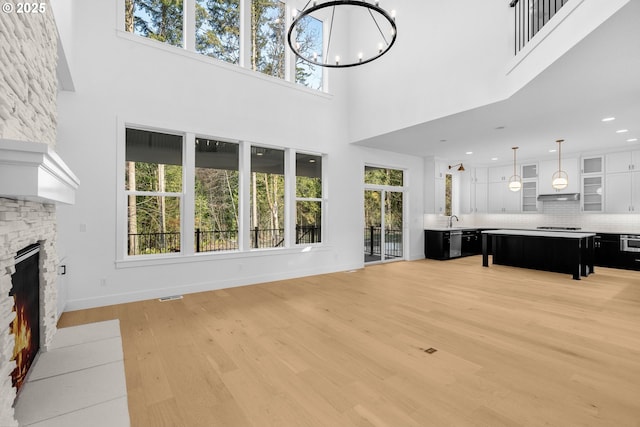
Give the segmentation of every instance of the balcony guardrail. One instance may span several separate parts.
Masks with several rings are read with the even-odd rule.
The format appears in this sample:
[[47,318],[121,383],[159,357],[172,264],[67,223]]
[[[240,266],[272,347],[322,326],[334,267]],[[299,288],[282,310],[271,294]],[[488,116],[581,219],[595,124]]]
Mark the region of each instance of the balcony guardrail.
[[[364,252],[371,257],[382,256],[382,228],[379,226],[370,226],[364,229]],[[385,258],[399,258],[403,257],[403,248],[402,229],[385,229],[385,239],[384,252]]]
[[[180,247],[181,240],[179,232],[169,232],[165,233],[146,233],[128,234],[128,255],[134,255],[173,253],[180,252]],[[239,249],[238,236],[238,230],[202,230],[198,228],[195,232],[195,252],[231,251]],[[256,227],[250,231],[250,248],[259,248],[282,247],[284,243],[284,229],[261,229]],[[314,226],[296,226],[296,244],[320,243],[321,239],[321,228]]]
[[540,30],[569,0],[512,0],[509,5],[514,9],[514,26],[515,30],[514,41],[515,48],[513,53],[516,54],[526,46],[526,45]]

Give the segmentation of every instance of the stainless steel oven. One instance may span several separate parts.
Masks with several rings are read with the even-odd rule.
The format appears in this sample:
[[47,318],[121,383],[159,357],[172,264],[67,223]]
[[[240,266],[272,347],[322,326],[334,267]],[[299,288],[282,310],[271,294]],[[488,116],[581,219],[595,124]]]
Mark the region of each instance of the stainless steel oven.
[[624,252],[640,252],[640,235],[620,235],[620,250]]

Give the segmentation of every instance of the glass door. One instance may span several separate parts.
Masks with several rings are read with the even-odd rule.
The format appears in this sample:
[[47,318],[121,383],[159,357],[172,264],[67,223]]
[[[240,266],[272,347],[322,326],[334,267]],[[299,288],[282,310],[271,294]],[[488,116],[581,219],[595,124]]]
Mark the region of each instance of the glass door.
[[404,170],[373,166],[365,166],[364,175],[364,216],[364,263],[372,263],[403,259],[404,253],[403,219],[404,187]]
[[365,263],[382,261],[382,212],[383,208],[382,199],[382,190],[365,190],[364,195],[365,226],[364,233],[364,259]]
[[375,190],[365,190],[365,218],[364,241],[364,257],[365,263],[378,262],[403,259],[403,192],[399,191]]
[[385,202],[383,207],[384,223],[383,247],[386,249],[382,252],[382,260],[399,259],[403,259],[403,193],[398,191],[383,191],[384,198]]

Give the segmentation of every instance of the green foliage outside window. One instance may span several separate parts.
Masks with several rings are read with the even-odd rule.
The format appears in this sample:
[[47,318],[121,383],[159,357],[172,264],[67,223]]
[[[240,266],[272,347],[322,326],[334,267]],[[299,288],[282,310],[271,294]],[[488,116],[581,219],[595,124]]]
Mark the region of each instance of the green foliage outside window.
[[196,51],[200,53],[220,59],[231,63],[238,64],[240,57],[240,0],[196,0]]
[[136,34],[176,46],[183,47],[183,0],[125,0],[125,30]]
[[251,3],[251,42],[252,46],[251,55],[251,65],[252,69],[268,75],[284,79],[285,75],[285,4],[278,0],[253,0]]

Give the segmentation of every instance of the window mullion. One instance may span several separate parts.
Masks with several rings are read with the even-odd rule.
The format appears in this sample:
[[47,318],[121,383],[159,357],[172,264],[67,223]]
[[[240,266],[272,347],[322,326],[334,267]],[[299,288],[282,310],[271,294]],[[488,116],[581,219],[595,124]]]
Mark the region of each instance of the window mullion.
[[241,0],[240,7],[240,56],[239,65],[244,68],[251,69],[251,0]]
[[284,221],[285,229],[285,247],[291,247],[295,244],[296,232],[295,234],[296,220],[296,203],[295,199],[296,195],[296,154],[294,150],[288,149],[285,152],[285,223]]
[[183,4],[183,40],[184,48],[189,51],[195,52],[195,43],[196,25],[195,0],[185,0]]
[[250,250],[250,232],[249,227],[250,203],[251,159],[251,146],[248,142],[240,141],[239,172],[239,216],[238,233],[239,251],[246,251]]
[[182,200],[182,224],[181,228],[183,231],[182,235],[183,241],[182,252],[189,255],[194,253],[194,234],[195,212],[195,134],[191,133],[187,133],[185,137],[185,145],[183,149],[184,160],[183,163],[183,188],[184,196]]

